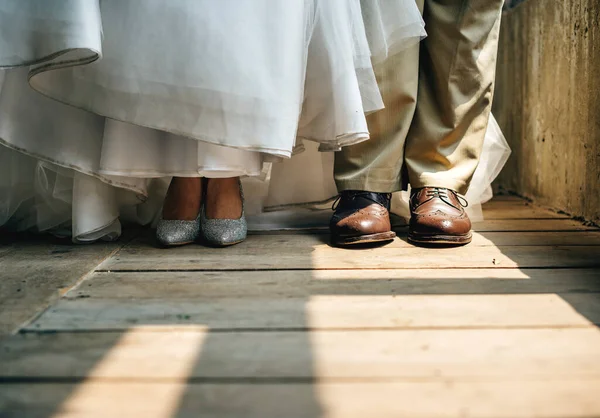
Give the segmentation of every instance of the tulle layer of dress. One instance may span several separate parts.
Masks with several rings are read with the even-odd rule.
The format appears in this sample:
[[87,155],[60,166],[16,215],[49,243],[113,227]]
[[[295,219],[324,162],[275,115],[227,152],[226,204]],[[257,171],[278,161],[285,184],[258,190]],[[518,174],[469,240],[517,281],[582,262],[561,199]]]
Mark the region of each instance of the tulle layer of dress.
[[[333,196],[331,154],[326,152],[369,139],[364,114],[383,107],[371,64],[416,43],[425,36],[423,21],[413,0],[289,0],[281,3],[268,0],[177,0],[0,0],[0,79],[0,144],[0,207],[0,225],[17,230],[36,230],[71,236],[76,243],[117,238],[121,231],[121,221],[150,224],[158,215],[170,176],[199,176],[214,177],[253,176],[245,181],[250,212],[260,212],[265,205],[318,201]],[[269,162],[285,160],[272,166]]]
[[[385,56],[390,49],[398,49],[425,36],[419,11],[412,0],[293,0],[282,2],[267,0],[179,0],[175,2],[164,0],[1,0],[0,20],[3,42],[0,46],[0,66],[32,64],[28,76],[32,88],[56,100],[116,120],[169,133],[144,144],[154,159],[162,159],[162,147],[189,149],[176,143],[177,136],[277,156],[290,157],[297,137],[303,137],[320,143],[325,151],[369,139],[364,113],[379,109],[383,106],[371,65],[371,56]],[[123,175],[145,176],[150,173],[130,168],[131,160],[124,164],[114,163],[105,169]],[[126,154],[136,147],[126,141],[116,141],[111,150]],[[150,166],[156,162],[137,157],[138,163]],[[388,18],[394,13],[395,27],[380,19]],[[154,175],[165,175],[165,169],[158,166]],[[135,131],[136,135],[148,136],[148,131]],[[363,10],[369,24],[369,31],[364,25]],[[373,53],[368,40],[373,39]]]

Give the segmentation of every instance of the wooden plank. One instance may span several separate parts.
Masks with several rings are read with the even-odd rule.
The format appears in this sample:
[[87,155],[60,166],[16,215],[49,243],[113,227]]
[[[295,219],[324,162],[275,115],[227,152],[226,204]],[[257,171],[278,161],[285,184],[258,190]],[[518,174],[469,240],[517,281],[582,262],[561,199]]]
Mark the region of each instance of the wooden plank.
[[[557,213],[547,209],[537,207],[524,201],[493,201],[483,206],[484,221],[472,223],[476,231],[499,231],[586,230],[593,230],[594,227],[584,225],[580,222],[572,219],[567,215]],[[283,231],[288,230],[327,230],[332,212],[330,210],[306,211],[300,210],[292,213],[283,211],[266,213],[249,217],[249,231],[254,232],[263,232],[271,230]],[[401,228],[407,225],[404,219],[393,215],[392,220],[395,227]]]
[[[600,245],[600,231],[565,231],[543,232],[532,231],[528,232],[473,232],[473,240],[469,245],[470,248],[484,246],[543,246],[560,245],[565,246],[590,245]],[[317,238],[321,243],[325,243],[329,241],[328,231],[323,230],[316,232],[312,231],[296,234],[286,233],[276,234],[282,236],[293,236],[298,245],[304,244],[311,245],[315,244],[315,238],[305,238],[303,237],[317,234],[321,235]],[[389,248],[411,248],[415,246],[408,243],[406,239],[408,234],[407,229],[395,229],[400,238],[386,245]],[[261,235],[276,235],[273,233],[261,233]],[[148,238],[146,242],[151,242],[152,238]],[[250,239],[256,239],[253,235]]]
[[[510,245],[517,246],[533,245],[538,246],[561,245],[569,246],[584,245],[600,245],[600,231],[529,231],[521,232],[494,231],[490,232],[473,232],[473,241],[469,244],[469,248],[483,246],[506,246]],[[258,231],[250,232],[250,239],[255,240],[255,236],[270,235],[276,235],[282,237],[289,237],[299,245],[307,243],[311,245],[315,245],[315,238],[303,238],[307,236],[318,235],[316,243],[329,243],[329,231],[325,229],[318,230],[296,231],[291,232],[285,231]],[[408,229],[404,228],[394,228],[399,238],[385,246],[396,248],[411,248],[415,246],[407,242]],[[142,241],[151,245],[154,237],[149,236]]]
[[529,203],[527,200],[521,197],[513,195],[507,194],[496,194],[490,202],[486,203],[487,204],[499,202],[503,202],[522,203]]
[[[600,230],[598,231],[572,231],[550,232],[539,231],[519,232],[473,232],[473,240],[467,247],[469,248],[484,246],[544,246],[557,245],[568,246],[585,245],[589,246],[600,245]],[[242,246],[246,245],[259,246],[269,248],[283,246],[289,248],[296,247],[300,249],[310,246],[329,243],[329,236],[327,232],[317,234],[306,233],[298,234],[290,234],[282,233],[270,238],[268,233],[252,236]],[[156,247],[153,235],[148,233],[133,242],[127,247],[135,247],[136,250]],[[397,231],[400,238],[386,245],[386,248],[415,248],[406,241],[407,229],[401,229]]]
[[495,206],[497,207],[484,208],[483,213],[485,220],[496,220],[500,219],[504,220],[517,219],[570,219],[569,215],[559,214],[550,210],[529,206],[515,208],[508,206],[504,208]]
[[93,418],[118,417],[177,418],[279,418],[284,417],[307,418],[362,418],[366,417],[389,418],[461,418],[468,417],[491,418],[587,418],[600,416],[600,379],[559,379],[550,377],[543,379],[508,382],[440,380],[436,381],[399,381],[364,383],[311,382],[307,383],[266,383],[262,384],[226,383],[201,384],[181,382],[105,382],[93,380],[78,384],[3,384],[0,393],[0,415],[5,418],[39,417],[68,418],[82,417]]
[[[600,231],[578,231],[576,232],[566,231],[560,232],[475,232],[473,235],[473,240],[469,247],[478,246],[525,246],[529,245],[538,246],[566,246],[587,245],[591,246],[600,245]],[[406,247],[411,246],[407,242]]]
[[[171,331],[178,326],[207,327],[220,330],[258,330],[391,329],[425,329],[545,327],[582,327],[600,323],[600,294],[569,294],[564,298],[556,294],[516,295],[396,295],[392,290],[392,294],[376,296],[338,295],[321,295],[305,298],[286,295],[276,296],[229,297],[211,298],[205,295],[183,299],[171,299],[168,293],[161,299],[79,299],[60,301],[24,330],[33,331],[47,331],[126,330],[133,326],[150,328],[157,331]],[[119,292],[119,288],[112,288],[115,294]]]
[[[299,210],[281,211],[264,213],[248,217],[248,229],[253,233],[277,230],[278,231],[322,230],[327,231],[332,212],[328,209],[314,211],[297,209]],[[490,206],[485,208],[483,214],[485,220],[515,220],[530,219],[538,221],[541,220],[554,219],[571,220],[567,215],[560,215],[554,212],[532,206],[525,206],[520,203],[512,205]],[[400,228],[406,226],[406,222],[403,218],[392,215],[392,224],[396,227]],[[480,222],[475,224],[477,229],[485,229],[485,225]],[[561,229],[564,226],[560,224]],[[570,225],[574,225],[571,221]]]
[[508,200],[502,199],[502,196],[495,196],[491,201],[487,202],[482,205],[483,210],[494,208],[536,208],[541,207],[534,204],[524,199]]
[[523,219],[495,220],[492,219],[481,222],[473,222],[473,230],[480,232],[499,231],[499,232],[520,231],[580,231],[587,230],[598,231],[598,228],[582,224],[581,222],[569,219],[543,219],[537,220]]
[[446,295],[537,294],[589,292],[600,292],[600,269],[413,269],[383,270],[337,270],[257,271],[171,272],[167,274],[162,272],[134,273],[95,273],[78,287],[64,296],[70,299],[103,299],[124,300],[143,299],[178,300],[209,300],[221,298],[306,298],[316,295]]
[[[52,307],[27,329],[43,330],[123,329],[140,324],[169,327],[174,324],[207,324],[214,328],[378,328],[472,326],[575,326],[600,322],[600,295],[586,292],[600,292],[600,269],[530,269],[523,271],[517,269],[419,270],[331,270],[307,271],[124,273],[97,273],[66,295],[67,299]],[[448,295],[471,295],[471,297],[452,297]]]
[[[541,231],[509,232],[505,231],[479,232],[473,232],[473,241],[469,244],[469,248],[483,246],[526,246],[530,245],[537,246],[562,245],[567,246],[586,245],[591,246],[600,244],[600,231],[554,231],[547,232]],[[258,240],[261,244],[272,239],[276,239],[278,244],[303,246],[329,243],[329,237],[327,229],[314,233],[310,232],[290,233],[284,232],[276,234],[270,233],[251,234],[249,240],[253,242]],[[400,238],[386,245],[389,248],[412,248],[415,246],[405,241],[408,233],[406,228],[395,229]],[[133,243],[134,246],[155,247],[153,233],[148,230],[144,236]],[[263,235],[276,235],[278,238],[268,238]]]
[[558,211],[553,208],[529,202],[526,200],[520,200],[512,201],[500,200],[496,197],[491,201],[486,203],[482,206],[484,213],[487,211],[498,211],[505,210],[515,212],[521,211],[525,212],[532,211],[542,211],[550,214],[554,214],[560,217],[572,218],[572,216],[564,212]]
[[367,331],[259,332],[211,332],[207,328],[179,326],[168,332],[149,332],[143,328],[132,328],[125,332],[28,334],[15,335],[2,344],[0,356],[0,376],[5,379],[16,377],[147,379],[217,378],[238,379],[285,379],[298,378],[343,379],[397,378],[406,379],[456,378],[517,380],[545,377],[600,377],[598,350],[600,346],[600,330],[596,327],[561,329],[514,329]]
[[31,240],[15,242],[11,245],[12,251],[6,253],[0,259],[0,336],[9,333],[44,309],[111,254],[123,245],[123,243],[99,243],[92,246],[75,245],[45,237],[39,237]]
[[[598,231],[598,228],[584,224],[580,222],[569,218],[559,219],[526,219],[488,219],[478,222],[473,222],[473,230],[480,232],[491,232],[489,231],[504,232],[535,231]],[[289,226],[278,224],[271,224],[267,222],[259,222],[249,221],[249,231],[253,233],[264,233],[270,231],[303,230],[324,231],[328,231],[329,215],[320,222],[308,220],[298,224],[292,222]],[[401,229],[406,227],[405,222],[397,222],[395,228]]]
[[404,248],[385,247],[365,249],[349,249],[333,248],[325,243],[326,236],[305,236],[301,239],[295,235],[252,236],[242,244],[225,249],[190,246],[167,251],[143,242],[138,242],[123,249],[100,266],[99,270],[235,270],[246,269],[257,270],[280,269],[326,269],[385,268],[389,269],[422,268],[491,268],[600,267],[600,246],[530,246],[431,248],[408,247]]

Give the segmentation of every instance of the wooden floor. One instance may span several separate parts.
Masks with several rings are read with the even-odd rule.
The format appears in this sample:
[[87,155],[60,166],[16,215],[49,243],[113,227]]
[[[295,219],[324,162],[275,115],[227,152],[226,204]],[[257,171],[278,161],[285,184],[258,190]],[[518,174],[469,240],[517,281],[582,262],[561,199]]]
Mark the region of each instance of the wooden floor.
[[[385,247],[357,250],[329,248],[326,234],[263,234],[250,236],[245,243],[224,250],[193,246],[169,250],[155,249],[151,240],[140,236],[116,248],[107,249],[87,274],[73,273],[79,265],[71,258],[63,273],[69,278],[58,296],[46,295],[48,308],[0,343],[0,417],[55,417],[234,418],[509,417],[600,417],[600,230],[513,198],[501,197],[486,205],[486,221],[475,225],[474,243],[463,248],[425,249],[408,245],[405,230],[399,229],[400,239]],[[27,267],[21,251],[0,248],[0,279],[10,268],[15,278],[19,270],[44,278],[46,271]],[[34,251],[27,253],[35,265]]]

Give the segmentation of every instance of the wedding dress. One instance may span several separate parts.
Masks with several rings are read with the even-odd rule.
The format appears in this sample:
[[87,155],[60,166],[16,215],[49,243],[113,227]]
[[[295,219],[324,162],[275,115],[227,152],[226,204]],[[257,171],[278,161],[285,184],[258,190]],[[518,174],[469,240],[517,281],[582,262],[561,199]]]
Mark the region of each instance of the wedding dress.
[[[149,225],[157,217],[171,176],[247,177],[249,207],[258,213],[273,200],[282,203],[311,202],[333,196],[330,152],[369,139],[364,114],[383,107],[371,64],[414,44],[425,36],[424,23],[413,0],[177,0],[0,0],[0,123],[0,181],[0,224],[10,229],[46,231],[82,242],[117,239],[123,221]],[[271,187],[269,180],[289,180],[295,184],[309,172],[312,180],[296,193],[289,187],[278,197],[281,186]],[[308,162],[303,172],[293,170],[299,157]],[[291,191],[295,199],[285,199]]]

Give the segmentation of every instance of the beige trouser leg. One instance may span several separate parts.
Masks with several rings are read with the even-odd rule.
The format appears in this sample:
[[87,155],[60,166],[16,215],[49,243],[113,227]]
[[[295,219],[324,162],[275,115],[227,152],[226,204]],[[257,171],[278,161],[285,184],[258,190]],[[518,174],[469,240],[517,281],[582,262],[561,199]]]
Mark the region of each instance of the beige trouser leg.
[[[369,114],[367,118],[371,139],[365,142],[345,148],[336,153],[334,174],[338,190],[365,190],[382,193],[401,190],[401,173],[404,160],[405,142],[416,110],[419,72],[419,44],[415,46],[392,57],[374,68],[385,106],[382,110]],[[417,0],[419,6],[422,11],[424,0]]]
[[[425,0],[424,16],[429,37],[421,44],[420,68],[417,105],[406,100],[414,90],[414,74],[417,63],[415,50],[389,60],[377,71],[386,109],[370,116],[369,127],[372,132],[372,139],[363,144],[347,148],[336,154],[335,177],[339,190],[358,189],[380,192],[393,192],[401,189],[401,166],[405,161],[412,188],[428,186],[446,187],[465,193],[478,163],[491,107],[500,19],[503,0]],[[396,82],[407,82],[402,87]]]

